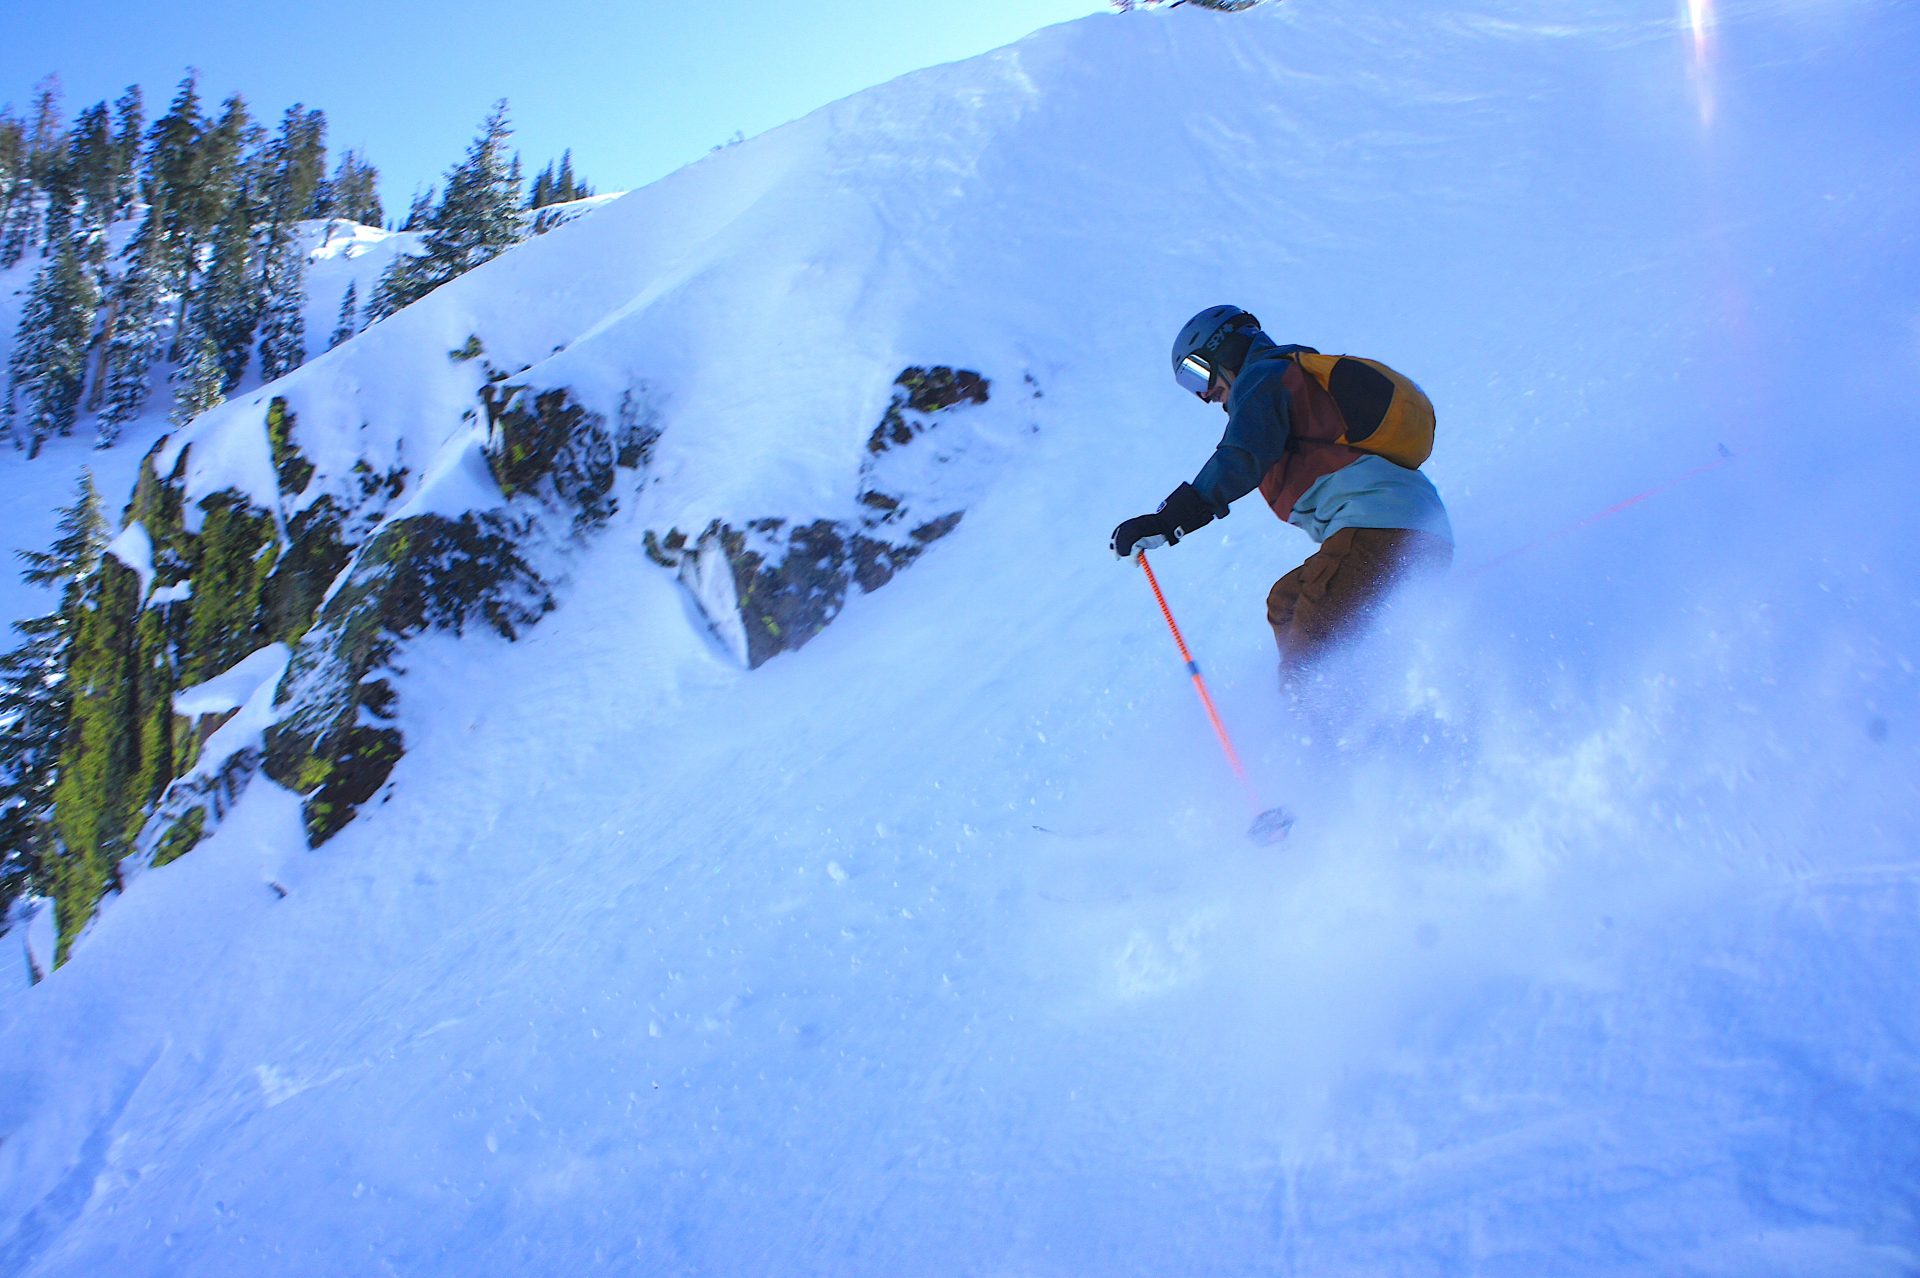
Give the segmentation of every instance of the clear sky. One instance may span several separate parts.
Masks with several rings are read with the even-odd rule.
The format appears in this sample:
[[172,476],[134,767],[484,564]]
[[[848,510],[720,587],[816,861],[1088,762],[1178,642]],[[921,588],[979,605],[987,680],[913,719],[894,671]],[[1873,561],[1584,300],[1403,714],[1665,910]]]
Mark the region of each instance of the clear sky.
[[597,4],[483,0],[423,0],[384,5],[249,3],[240,0],[0,0],[0,101],[24,113],[42,76],[57,72],[63,84],[65,118],[138,82],[146,93],[149,118],[163,111],[188,66],[198,67],[208,111],[236,91],[270,124],[295,101],[327,112],[331,153],[358,146],[379,169],[389,217],[403,212],[413,190],[437,179],[460,159],[493,101],[507,97],[529,177],[570,146],[578,173],[603,191],[639,186],[699,157],[738,131],[751,136],[839,98],[911,70],[995,49],[1043,26],[1108,9],[1105,0],[642,0]]

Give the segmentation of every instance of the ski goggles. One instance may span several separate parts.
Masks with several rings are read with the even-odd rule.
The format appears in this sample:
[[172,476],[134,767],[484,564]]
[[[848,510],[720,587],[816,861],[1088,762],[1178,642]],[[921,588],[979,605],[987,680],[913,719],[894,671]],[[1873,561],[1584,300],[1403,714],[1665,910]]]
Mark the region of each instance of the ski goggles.
[[1211,364],[1198,353],[1190,353],[1182,358],[1175,368],[1176,383],[1182,388],[1203,397],[1211,383],[1213,372]]

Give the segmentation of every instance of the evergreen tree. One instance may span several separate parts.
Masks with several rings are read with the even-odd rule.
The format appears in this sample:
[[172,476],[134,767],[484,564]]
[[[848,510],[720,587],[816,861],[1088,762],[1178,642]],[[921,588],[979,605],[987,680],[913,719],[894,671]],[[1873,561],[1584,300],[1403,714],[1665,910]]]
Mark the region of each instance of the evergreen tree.
[[505,99],[496,103],[470,147],[465,161],[448,174],[447,186],[427,237],[428,254],[444,262],[457,274],[478,266],[518,242],[520,235],[517,180],[508,162],[506,146],[511,134]]
[[48,552],[23,552],[25,580],[35,585],[60,589],[60,604],[51,614],[15,624],[25,642],[0,658],[0,921],[17,897],[45,889],[47,859],[52,853],[51,818],[62,740],[71,716],[72,693],[69,681],[74,623],[86,601],[107,540],[107,522],[90,473],[83,473],[73,505],[64,513],[55,543]]
[[250,153],[262,138],[262,132],[252,120],[245,99],[236,93],[225,100],[220,118],[206,132],[201,143],[197,186],[190,192],[187,211],[200,235],[209,234],[227,218],[232,204],[238,199],[258,195],[257,184],[249,181],[251,164]]
[[126,250],[124,270],[116,284],[115,321],[106,339],[105,372],[99,382],[104,388],[99,424],[99,446],[107,447],[116,442],[121,425],[138,416],[148,397],[150,368],[161,353],[161,282],[172,274],[164,260],[170,246],[166,231],[167,212],[162,194],[156,193],[141,227]]
[[189,359],[174,374],[176,389],[174,407],[169,420],[177,427],[183,427],[199,415],[224,401],[225,372],[222,366],[219,353],[212,340],[201,334],[194,342]]
[[357,284],[351,280],[344,295],[335,328],[329,340],[329,350],[337,347],[353,337],[357,333],[359,325],[357,289]]
[[588,197],[593,193],[590,187],[575,174],[570,147],[557,163],[550,163],[537,175],[527,206],[531,211]]
[[417,192],[412,201],[405,221],[399,229],[408,232],[417,232],[427,230],[432,224],[437,194],[437,189],[431,186],[423,192]]
[[[251,225],[251,210],[245,207],[250,149],[260,137],[242,97],[234,94],[225,101],[220,119],[210,125],[199,117],[196,73],[190,73],[167,116],[155,125],[156,145],[150,146],[149,170],[167,198],[174,251],[170,256],[180,275],[171,283],[180,300],[169,358],[181,359],[194,330],[207,327],[193,316],[194,306],[217,295],[228,309],[209,320],[222,334],[220,349],[243,368],[251,341],[253,309],[239,297],[234,278],[244,280],[249,251],[243,243]],[[217,287],[191,277],[208,236],[226,239],[224,259],[218,244],[212,258],[230,273]],[[236,203],[243,204],[237,215],[242,224],[237,245],[231,217]]]
[[61,85],[57,75],[49,75],[36,86],[35,101],[28,139],[28,157],[29,175],[37,184],[44,185],[51,170],[63,165],[66,143],[60,113]]
[[144,124],[144,102],[141,87],[137,84],[129,86],[115,104],[114,160],[116,173],[113,221],[131,215],[139,195],[139,165]]
[[174,319],[174,341],[167,357],[179,359],[185,335],[185,321],[199,236],[192,211],[203,183],[203,139],[208,125],[200,111],[196,72],[190,71],[179,87],[167,113],[155,122],[147,136],[148,201],[166,210],[164,228],[167,251],[155,259],[165,264],[166,274],[159,282],[160,291],[177,294],[180,308]]
[[[250,212],[250,201],[244,193],[229,200],[226,214],[215,229],[211,259],[193,290],[188,323],[194,334],[211,342],[223,372],[222,392],[230,392],[244,377],[260,316],[260,291],[254,269],[255,240]],[[195,336],[184,339],[191,345]]]
[[384,213],[377,194],[377,171],[354,150],[343,153],[333,176],[316,194],[315,206],[311,216],[318,218],[342,218],[372,226],[378,226],[384,221]]
[[10,106],[2,106],[0,110],[0,188],[17,176],[24,176],[24,166],[26,150],[25,130],[22,124],[13,114]]
[[43,193],[44,211],[39,241],[51,253],[72,235],[77,194],[70,160],[63,150],[61,154],[42,158],[38,164],[38,185]]
[[422,255],[398,258],[383,277],[369,311],[374,320],[393,313],[434,289],[497,256],[522,238],[518,185],[508,157],[507,144],[511,131],[504,99],[492,109],[462,164],[448,173],[446,192],[434,213]]
[[290,223],[271,238],[265,251],[264,292],[260,321],[261,340],[259,350],[263,380],[272,381],[299,367],[306,358],[303,314],[306,258],[300,247],[297,228]]
[[[184,232],[188,214],[182,198],[184,193],[200,184],[199,165],[201,141],[207,126],[201,111],[197,87],[197,72],[190,72],[179,87],[167,113],[155,121],[147,136],[146,163],[149,181],[149,199],[157,192],[171,209],[168,224],[171,232]],[[189,237],[179,234],[183,242]]]
[[6,193],[4,213],[0,215],[0,269],[9,269],[20,262],[33,241],[36,199],[32,185],[25,177],[15,179]]
[[36,456],[49,436],[70,434],[78,412],[84,383],[86,354],[98,298],[93,279],[73,241],[63,242],[35,278],[23,311],[9,370],[9,400],[23,410],[24,422],[13,423],[30,456]]
[[33,188],[29,172],[27,130],[8,110],[0,110],[0,269],[10,269],[23,257],[29,241],[32,222]]
[[261,210],[265,224],[257,230],[259,275],[255,308],[259,323],[262,378],[271,381],[298,367],[305,359],[303,316],[306,256],[300,251],[297,221],[312,208],[325,174],[325,115],[296,104],[284,113],[280,131],[265,155]]
[[280,130],[268,150],[266,158],[269,173],[262,192],[268,220],[276,230],[311,214],[325,177],[325,115],[318,110],[308,111],[299,103],[284,112]]
[[105,233],[113,219],[120,181],[118,155],[107,105],[102,101],[83,112],[70,136],[66,170],[76,232],[85,239],[98,264],[105,261]]

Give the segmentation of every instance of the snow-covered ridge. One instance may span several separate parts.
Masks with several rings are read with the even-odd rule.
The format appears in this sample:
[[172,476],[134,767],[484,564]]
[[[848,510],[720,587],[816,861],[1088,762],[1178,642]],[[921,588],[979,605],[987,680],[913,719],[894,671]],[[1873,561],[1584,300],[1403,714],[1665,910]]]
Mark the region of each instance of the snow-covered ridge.
[[[351,626],[467,556],[368,553],[486,538],[518,509],[550,512],[537,537],[512,539],[554,604],[517,642],[420,629],[355,727],[407,736],[381,794],[316,854],[299,796],[256,782],[189,856],[137,878],[51,980],[0,1001],[0,1268],[38,1276],[100,1272],[1195,1273],[1907,1274],[1920,1254],[1904,1169],[1914,1161],[1920,725],[1910,382],[1920,373],[1911,92],[1920,15],[1888,3],[1723,3],[1708,30],[1621,0],[1550,15],[1504,0],[1347,16],[1298,0],[1225,17],[1182,8],[1075,22],[987,58],[908,77],[721,154],[501,259],[194,430],[182,478],[197,503],[255,485],[202,522],[258,532],[352,501],[356,556],[314,604]],[[1300,728],[1276,702],[1263,595],[1309,548],[1255,506],[1154,557],[1258,793],[1301,816],[1282,850],[1247,847],[1244,804],[1139,572],[1106,554],[1106,531],[1193,474],[1220,424],[1165,376],[1166,339],[1201,304],[1249,305],[1275,335],[1390,360],[1433,394],[1442,426],[1431,470],[1460,532],[1458,572],[1353,651],[1348,717],[1328,736]],[[981,375],[990,399],[936,412],[900,462],[929,467],[949,429],[984,475],[955,531],[809,644],[747,673],[710,642],[679,575],[648,557],[676,529],[859,522],[863,494],[905,490],[867,447],[911,367]],[[504,496],[488,438],[598,421],[564,486],[611,467],[617,507],[577,539],[551,472]],[[243,651],[182,681],[235,699]]]

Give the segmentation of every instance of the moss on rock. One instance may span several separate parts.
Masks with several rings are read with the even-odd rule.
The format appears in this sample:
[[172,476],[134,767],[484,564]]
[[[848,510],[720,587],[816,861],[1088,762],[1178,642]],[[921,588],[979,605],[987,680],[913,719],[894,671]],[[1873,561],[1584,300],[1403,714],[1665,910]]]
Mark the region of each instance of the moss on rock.
[[267,622],[266,587],[282,550],[273,514],[254,506],[244,494],[226,489],[200,501],[203,523],[193,547],[193,595],[178,669],[184,687],[212,678],[271,641]]
[[[146,650],[139,576],[112,557],[100,565],[96,587],[75,618],[70,678],[75,692],[54,794],[55,826],[60,846],[48,865],[60,921],[56,960],[63,962],[76,936],[119,880],[117,867],[144,823],[147,806],[157,795],[151,778],[170,773],[170,733],[157,742],[149,729],[156,709],[146,703],[161,682],[144,670],[157,655]],[[170,728],[170,686],[164,700]]]
[[183,816],[171,824],[156,846],[152,863],[156,866],[163,866],[183,856],[199,843],[206,833],[208,814],[206,806],[195,805]]
[[266,422],[280,492],[285,497],[292,497],[304,492],[316,469],[292,444],[291,436],[295,418],[283,397],[274,397],[269,406]]

